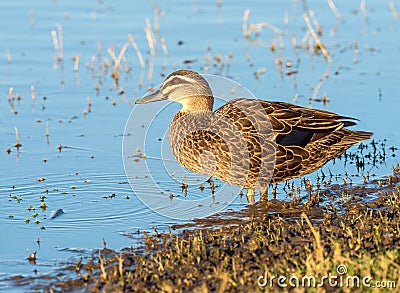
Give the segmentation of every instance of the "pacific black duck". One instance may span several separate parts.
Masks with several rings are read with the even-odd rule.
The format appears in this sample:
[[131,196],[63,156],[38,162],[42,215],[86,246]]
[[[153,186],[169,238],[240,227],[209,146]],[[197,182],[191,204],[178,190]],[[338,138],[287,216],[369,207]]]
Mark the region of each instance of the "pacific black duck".
[[326,111],[307,108],[283,102],[273,102],[251,99],[234,99],[213,112],[214,97],[207,81],[199,73],[189,70],[178,70],[169,75],[164,81],[160,89],[136,101],[137,105],[162,100],[171,100],[182,104],[182,109],[176,113],[170,125],[169,134],[170,144],[174,155],[181,165],[193,172],[210,175],[229,184],[240,186],[247,189],[247,198],[249,203],[254,203],[254,188],[260,188],[261,198],[267,199],[268,184],[281,182],[313,172],[330,160],[342,154],[350,147],[359,142],[370,138],[371,132],[349,130],[345,127],[356,125],[355,119]]

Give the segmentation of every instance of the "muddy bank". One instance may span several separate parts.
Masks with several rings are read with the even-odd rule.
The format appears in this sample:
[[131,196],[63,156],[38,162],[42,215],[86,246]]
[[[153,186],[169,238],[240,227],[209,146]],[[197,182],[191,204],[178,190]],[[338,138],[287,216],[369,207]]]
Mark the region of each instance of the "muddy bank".
[[[91,258],[79,262],[75,265],[63,268],[57,275],[34,278],[14,277],[16,285],[36,284],[30,290],[64,292],[81,291],[104,292],[127,292],[131,291],[150,292],[242,292],[289,289],[302,291],[310,288],[323,289],[327,291],[342,290],[359,292],[379,286],[389,288],[400,284],[400,170],[398,165],[391,175],[384,179],[367,182],[359,187],[347,184],[331,186],[322,190],[313,190],[305,202],[294,201],[288,202],[271,201],[254,205],[239,212],[230,212],[199,220],[189,224],[171,227],[170,233],[144,233],[142,248],[128,249],[118,252],[108,249],[104,242],[104,249],[94,252]],[[313,277],[304,283],[304,276]],[[333,276],[335,280],[329,280],[327,276]]]

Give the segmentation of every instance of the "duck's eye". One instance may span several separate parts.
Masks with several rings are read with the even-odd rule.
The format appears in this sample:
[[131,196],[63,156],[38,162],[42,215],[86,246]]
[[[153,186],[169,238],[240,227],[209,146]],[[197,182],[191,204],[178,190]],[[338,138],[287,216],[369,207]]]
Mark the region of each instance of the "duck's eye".
[[165,84],[164,82],[164,87],[167,88],[171,86],[178,85],[179,83],[179,79],[177,78],[171,78],[173,79],[169,79]]

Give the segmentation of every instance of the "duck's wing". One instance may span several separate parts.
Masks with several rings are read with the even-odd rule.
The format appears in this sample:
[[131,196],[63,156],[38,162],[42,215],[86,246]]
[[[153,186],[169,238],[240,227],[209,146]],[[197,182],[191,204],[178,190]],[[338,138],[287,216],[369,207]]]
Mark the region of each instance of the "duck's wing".
[[[285,146],[291,145],[304,147],[309,143],[320,139],[326,135],[347,126],[351,126],[356,124],[357,119],[340,115],[330,112],[321,110],[311,109],[283,102],[269,102],[261,100],[241,99],[236,99],[229,102],[214,112],[229,118],[242,129],[248,130],[247,127],[250,122],[254,123],[260,121],[268,119],[272,130],[276,138],[276,142]],[[259,128],[258,131],[268,131]]]
[[320,110],[306,108],[282,102],[262,102],[267,111],[269,111],[268,116],[276,135],[277,152],[276,157],[275,172],[273,181],[277,182],[304,175],[312,172],[321,167],[328,161],[343,154],[350,147],[358,142],[371,138],[372,132],[352,131],[344,127],[355,125],[357,120],[353,118],[339,115],[331,112]]
[[346,126],[351,126],[356,124],[357,119],[340,115],[327,111],[307,108],[283,102],[272,102],[260,101],[260,103],[264,108],[273,127],[273,128],[277,135],[281,135],[290,134],[293,130],[316,133],[319,132],[330,132]]
[[[314,171],[323,165],[328,161],[340,155],[351,146],[358,142],[369,138],[373,134],[369,132],[351,131],[345,128],[356,124],[354,118],[339,115],[331,112],[306,108],[291,104],[282,102],[270,102],[257,100],[264,111],[264,119],[268,119],[275,136],[276,146],[276,157],[274,175],[271,182],[279,182],[307,174]],[[246,103],[244,99],[232,100],[215,112],[224,113],[227,109],[232,108],[232,104],[238,104],[242,105]],[[256,119],[262,119],[260,116]]]

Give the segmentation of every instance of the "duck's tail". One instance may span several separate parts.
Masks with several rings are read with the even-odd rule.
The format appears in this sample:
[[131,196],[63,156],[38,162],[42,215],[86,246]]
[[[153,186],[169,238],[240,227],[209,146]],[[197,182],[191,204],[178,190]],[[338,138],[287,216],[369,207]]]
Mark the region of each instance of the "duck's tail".
[[355,144],[362,141],[370,139],[370,138],[373,134],[372,132],[360,131],[350,131],[351,134],[345,137],[344,136],[343,143]]

